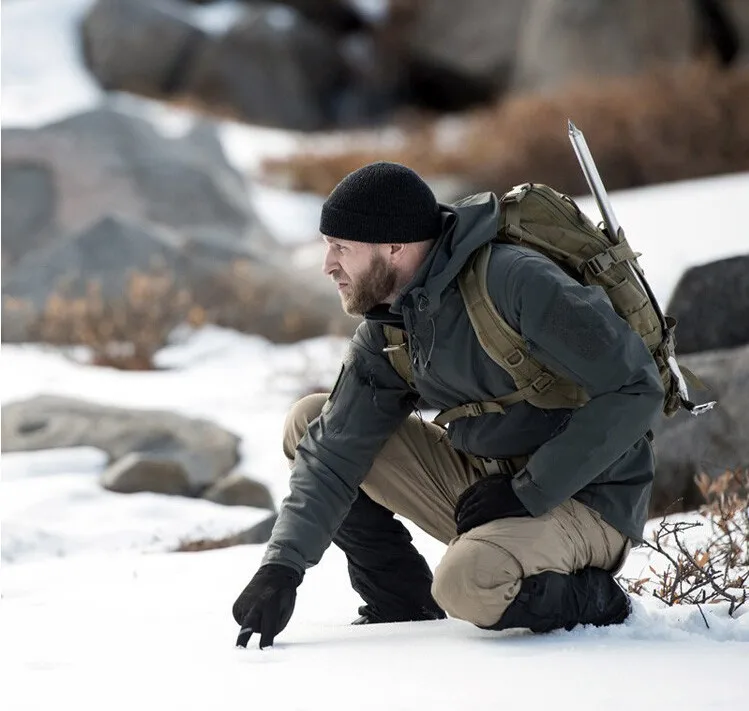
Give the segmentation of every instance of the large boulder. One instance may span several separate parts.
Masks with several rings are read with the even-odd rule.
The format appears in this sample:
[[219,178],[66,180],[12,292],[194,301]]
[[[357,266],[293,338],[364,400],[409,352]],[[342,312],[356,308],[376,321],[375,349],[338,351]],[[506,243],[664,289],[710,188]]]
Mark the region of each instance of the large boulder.
[[433,81],[440,82],[439,73],[444,71],[444,81],[461,81],[465,84],[474,84],[477,94],[482,86],[491,94],[506,88],[514,66],[518,40],[526,13],[526,3],[515,0],[430,0],[430,2],[415,3],[415,12],[407,36],[407,48],[416,72],[423,75],[427,67],[433,68]]
[[749,254],[716,261],[691,268],[684,273],[676,287],[667,308],[667,313],[677,319],[676,336],[678,354],[684,354],[732,348],[749,344]]
[[628,0],[624,2],[604,0],[528,0],[527,5],[527,18],[520,36],[513,87],[524,90],[552,90],[583,77],[595,78],[640,73],[660,63],[674,64],[688,61],[693,55],[693,42],[697,24],[694,4],[686,0]]
[[127,291],[129,274],[134,273],[164,273],[175,279],[178,287],[200,279],[199,266],[190,261],[186,248],[189,242],[178,233],[151,225],[130,221],[118,216],[107,215],[87,228],[25,255],[8,270],[8,276],[3,279],[2,293],[5,298],[21,300],[40,310],[54,293],[70,298],[83,297],[93,282],[99,284],[101,297],[107,301],[123,297]]
[[170,95],[179,90],[190,61],[208,37],[201,29],[191,23],[177,0],[97,0],[86,14],[81,27],[83,53],[85,64],[104,89],[126,91],[153,96]]
[[105,105],[52,124],[35,129],[3,129],[2,134],[2,172],[5,184],[2,195],[3,278],[8,277],[5,267],[41,246],[83,229],[102,217],[111,214],[170,227],[184,235],[243,244],[263,249],[273,243],[264,234],[251,212],[244,182],[207,136],[213,129],[205,125],[181,138],[166,138],[144,119],[120,110],[113,105]]
[[[100,312],[117,323],[110,338],[123,341],[140,336],[132,330],[147,327],[150,334],[157,335],[153,328],[162,329],[164,337],[198,308],[206,321],[265,337],[274,342],[291,342],[330,333],[351,334],[356,324],[342,312],[337,294],[323,279],[318,264],[300,290],[300,275],[285,254],[261,256],[235,245],[188,238],[173,230],[109,215],[78,233],[30,253],[8,269],[2,283],[3,308],[2,337],[4,341],[48,340],[91,345],[86,339],[87,328],[105,325],[74,318],[84,297],[95,314]],[[154,288],[155,303],[143,303],[142,287]],[[67,303],[64,314],[59,310]]]
[[692,369],[710,390],[706,392],[696,390],[690,394],[699,401],[714,399],[719,403],[713,410],[696,417],[682,411],[672,418],[664,418],[655,430],[656,474],[650,512],[654,516],[669,511],[696,509],[703,502],[693,478],[703,472],[714,478],[726,471],[749,467],[749,356],[749,345],[740,348],[702,353],[679,358],[680,363]]
[[347,82],[346,67],[334,34],[308,20],[290,8],[270,5],[249,8],[239,21],[223,34],[202,45],[197,52],[185,78],[183,90],[186,95],[197,97],[215,111],[225,112],[248,122],[299,130],[317,130],[335,125],[337,115],[337,101]]
[[[198,495],[233,469],[238,461],[239,437],[206,420],[188,418],[171,412],[129,409],[106,406],[72,398],[44,395],[13,403],[2,406],[2,452],[28,451],[85,446],[94,447],[106,452],[112,465],[131,454],[140,455],[144,460],[170,462],[179,467],[186,477],[185,493]],[[131,470],[141,459],[124,461],[123,468]],[[173,480],[180,479],[173,466],[167,475]],[[163,486],[154,483],[153,491],[163,491]],[[144,486],[142,477],[139,486]]]

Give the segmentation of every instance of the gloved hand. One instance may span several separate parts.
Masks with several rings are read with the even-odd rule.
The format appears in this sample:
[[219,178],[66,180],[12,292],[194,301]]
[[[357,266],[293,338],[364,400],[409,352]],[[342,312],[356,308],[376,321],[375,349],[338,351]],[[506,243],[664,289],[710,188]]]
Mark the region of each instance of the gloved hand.
[[232,611],[234,618],[241,628],[236,644],[245,648],[253,633],[260,633],[260,649],[273,645],[274,637],[286,627],[292,614],[296,598],[296,589],[302,580],[302,574],[287,566],[271,563],[260,567],[234,603]]
[[455,519],[457,526],[457,533],[462,534],[478,526],[493,520],[509,517],[519,517],[531,515],[516,495],[511,485],[511,478],[501,474],[495,474],[483,478],[474,483],[465,490],[458,499],[455,510]]

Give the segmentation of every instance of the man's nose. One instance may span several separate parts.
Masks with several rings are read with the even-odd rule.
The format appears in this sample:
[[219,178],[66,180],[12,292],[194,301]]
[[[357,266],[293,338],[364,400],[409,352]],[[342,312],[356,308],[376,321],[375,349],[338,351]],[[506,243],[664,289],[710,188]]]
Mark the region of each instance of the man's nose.
[[329,275],[336,270],[337,263],[332,253],[330,246],[329,245],[326,249],[325,255],[322,267],[324,274]]

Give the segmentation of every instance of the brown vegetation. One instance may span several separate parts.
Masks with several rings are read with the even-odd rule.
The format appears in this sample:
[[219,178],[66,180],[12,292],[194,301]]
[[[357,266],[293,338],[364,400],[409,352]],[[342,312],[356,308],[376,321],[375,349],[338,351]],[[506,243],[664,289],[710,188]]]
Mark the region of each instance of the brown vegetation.
[[48,299],[43,309],[37,311],[27,301],[5,298],[3,304],[3,316],[15,316],[27,324],[25,340],[61,346],[81,345],[91,349],[91,364],[127,370],[149,370],[154,368],[154,355],[169,343],[170,334],[182,323],[196,328],[209,323],[245,333],[261,335],[275,342],[290,343],[324,334],[349,335],[345,328],[349,321],[336,310],[334,314],[326,314],[322,305],[316,312],[307,306],[308,295],[301,294],[297,303],[290,295],[286,284],[279,284],[277,276],[264,274],[262,269],[245,260],[237,260],[222,271],[189,284],[178,284],[174,274],[166,272],[133,272],[129,275],[126,289],[120,298],[105,298],[98,282],[89,283],[85,295],[72,296],[62,286]]
[[[206,316],[204,309],[194,303],[191,293],[187,289],[177,287],[169,274],[131,273],[123,298],[114,301],[103,298],[100,282],[90,282],[85,296],[71,297],[56,292],[49,298],[42,312],[33,319],[29,335],[30,340],[57,345],[81,344],[91,350],[91,364],[127,370],[153,370],[153,355],[167,344],[169,335],[175,327],[185,322],[197,327],[204,323]],[[16,308],[24,308],[24,304],[16,304]]]
[[[729,471],[714,480],[702,473],[695,481],[707,503],[699,510],[708,523],[662,520],[652,539],[643,543],[659,557],[665,558],[667,565],[660,572],[652,564],[649,568],[651,575],[638,579],[621,579],[633,594],[650,594],[669,605],[727,603],[729,615],[733,616],[749,598],[749,473],[747,469],[742,471]],[[708,527],[707,535],[700,547],[691,546],[684,538],[685,532],[704,525]]]
[[295,188],[327,194],[346,173],[374,160],[390,160],[405,163],[426,177],[453,176],[461,178],[469,190],[505,191],[513,185],[524,181],[543,182],[575,195],[587,190],[567,137],[566,122],[569,117],[583,130],[608,188],[617,189],[749,169],[749,66],[726,70],[705,63],[685,68],[664,68],[650,75],[574,85],[554,95],[516,95],[487,108],[441,120],[428,120],[404,127],[402,140],[392,141],[392,132],[343,134],[327,148],[318,148],[320,137],[310,140],[307,148],[289,158],[267,160],[262,166],[268,178]]

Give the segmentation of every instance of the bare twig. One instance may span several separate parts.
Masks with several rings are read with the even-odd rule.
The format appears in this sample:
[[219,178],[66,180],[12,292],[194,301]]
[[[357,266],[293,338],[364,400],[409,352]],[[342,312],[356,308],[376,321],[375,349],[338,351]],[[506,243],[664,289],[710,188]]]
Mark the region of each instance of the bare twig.
[[650,570],[653,576],[637,579],[620,579],[631,593],[640,595],[648,593],[670,606],[678,604],[693,604],[697,606],[707,627],[709,624],[702,608],[702,604],[728,603],[729,616],[734,616],[736,612],[749,598],[747,587],[749,580],[749,470],[730,471],[715,479],[711,479],[704,474],[697,478],[697,485],[706,501],[699,513],[705,518],[709,528],[707,539],[699,548],[690,547],[683,537],[687,531],[705,525],[701,522],[667,521],[664,515],[651,540],[643,543],[655,554],[664,558],[667,564],[660,572],[651,563]]

